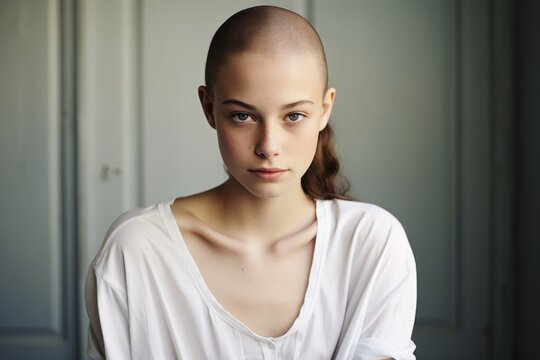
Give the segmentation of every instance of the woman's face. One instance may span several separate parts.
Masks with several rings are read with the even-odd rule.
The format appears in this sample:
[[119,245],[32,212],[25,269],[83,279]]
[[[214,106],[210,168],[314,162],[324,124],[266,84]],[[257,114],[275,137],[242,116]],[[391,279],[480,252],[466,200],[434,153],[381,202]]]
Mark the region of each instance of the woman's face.
[[302,191],[300,180],[312,162],[317,146],[318,134],[326,125],[329,118],[335,94],[335,89],[329,89],[323,95],[323,81],[319,65],[314,56],[305,55],[267,54],[251,51],[230,56],[220,70],[213,88],[213,93],[210,97],[203,86],[199,91],[204,110],[210,125],[216,129],[221,155],[231,177],[245,189],[255,196],[262,198],[277,197],[288,193]]

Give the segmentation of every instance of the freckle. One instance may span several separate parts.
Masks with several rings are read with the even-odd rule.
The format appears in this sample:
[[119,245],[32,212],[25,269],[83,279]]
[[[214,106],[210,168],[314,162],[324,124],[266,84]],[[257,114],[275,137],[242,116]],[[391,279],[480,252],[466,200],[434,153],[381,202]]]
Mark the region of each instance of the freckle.
[[246,269],[243,267],[241,267],[241,270],[244,271]]

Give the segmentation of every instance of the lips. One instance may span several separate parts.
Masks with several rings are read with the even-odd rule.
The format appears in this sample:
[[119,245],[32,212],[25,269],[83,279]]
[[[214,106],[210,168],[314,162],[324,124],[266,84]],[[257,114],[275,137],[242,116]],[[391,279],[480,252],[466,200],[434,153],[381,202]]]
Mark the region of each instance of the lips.
[[286,171],[285,169],[275,168],[259,168],[255,169],[250,169],[249,171],[258,178],[264,180],[275,180],[281,177]]

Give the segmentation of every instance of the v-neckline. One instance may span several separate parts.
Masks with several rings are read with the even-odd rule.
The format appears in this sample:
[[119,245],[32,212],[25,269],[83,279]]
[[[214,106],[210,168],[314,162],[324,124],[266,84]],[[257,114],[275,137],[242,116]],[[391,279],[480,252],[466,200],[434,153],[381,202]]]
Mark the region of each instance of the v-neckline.
[[294,333],[300,329],[311,311],[319,287],[320,273],[322,268],[324,256],[322,256],[327,245],[328,238],[325,213],[324,200],[316,200],[316,209],[317,229],[312,260],[308,278],[308,283],[303,302],[298,315],[289,329],[282,335],[275,337],[263,336],[258,334],[237,318],[231,313],[221,304],[210,290],[195,260],[187,246],[186,242],[173,214],[171,207],[175,199],[161,205],[161,210],[169,229],[171,236],[179,246],[182,257],[189,270],[190,276],[207,305],[225,321],[238,330],[256,339],[266,342],[273,342],[286,337]]

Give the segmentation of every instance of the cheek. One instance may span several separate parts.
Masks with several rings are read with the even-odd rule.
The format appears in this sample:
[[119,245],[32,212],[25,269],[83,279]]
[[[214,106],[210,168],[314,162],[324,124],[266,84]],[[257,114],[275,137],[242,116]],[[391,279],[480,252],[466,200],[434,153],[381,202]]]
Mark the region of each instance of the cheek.
[[234,136],[226,131],[218,131],[217,138],[218,136],[218,143],[220,152],[223,160],[228,167],[232,165],[231,163],[233,162],[248,151],[246,147],[246,142],[239,138],[238,136]]
[[314,157],[316,152],[318,141],[318,132],[317,134],[310,142],[310,151],[311,149],[309,156],[310,164],[312,159],[313,160]]
[[301,141],[297,141],[295,145],[296,150],[299,155],[299,159],[302,163],[306,171],[311,163],[315,155],[317,147],[318,139],[318,131],[314,131],[311,136],[303,138]]

